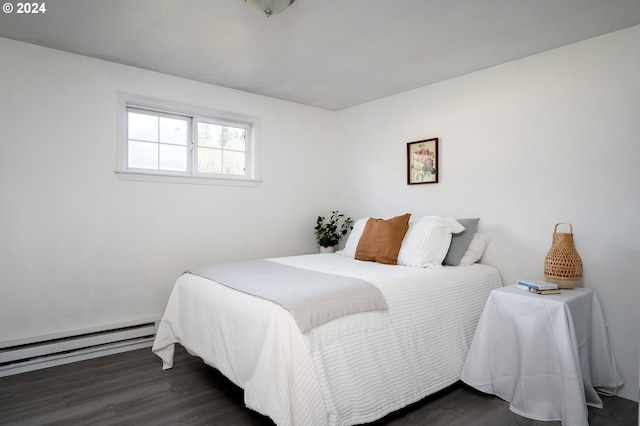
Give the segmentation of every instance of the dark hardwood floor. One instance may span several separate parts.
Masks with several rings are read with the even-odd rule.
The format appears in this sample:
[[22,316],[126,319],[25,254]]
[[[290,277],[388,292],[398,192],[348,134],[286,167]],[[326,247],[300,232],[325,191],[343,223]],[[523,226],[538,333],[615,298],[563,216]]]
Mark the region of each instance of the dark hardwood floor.
[[[161,371],[161,362],[148,348],[12,376],[0,378],[0,425],[274,425],[269,419],[244,407],[242,392],[216,370],[207,366],[199,359],[191,356],[181,348],[177,348],[174,369]],[[495,426],[508,425],[559,425],[559,422],[538,422],[521,417],[509,411],[508,404],[498,398],[480,393],[463,385],[458,384],[378,421],[373,425],[428,425],[432,426],[479,425]],[[603,397],[604,409],[589,408],[589,422],[591,426],[636,426],[638,422],[638,403],[617,397]]]

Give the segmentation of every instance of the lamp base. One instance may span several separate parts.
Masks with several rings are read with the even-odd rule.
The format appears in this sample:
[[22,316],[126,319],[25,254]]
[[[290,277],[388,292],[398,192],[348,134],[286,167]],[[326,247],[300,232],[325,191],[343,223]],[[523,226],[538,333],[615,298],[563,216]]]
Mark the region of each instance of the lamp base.
[[582,277],[575,278],[571,278],[557,277],[545,275],[546,281],[558,285],[559,288],[564,289],[572,289],[578,286],[582,281]]

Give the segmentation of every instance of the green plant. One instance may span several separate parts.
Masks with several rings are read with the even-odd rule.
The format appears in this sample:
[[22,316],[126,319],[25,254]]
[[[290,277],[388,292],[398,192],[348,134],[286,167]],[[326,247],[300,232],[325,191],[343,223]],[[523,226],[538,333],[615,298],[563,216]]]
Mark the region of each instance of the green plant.
[[316,223],[315,230],[316,238],[319,245],[323,247],[327,247],[336,246],[344,235],[346,235],[349,230],[353,228],[353,220],[336,211],[333,211],[328,221],[322,216],[318,216]]

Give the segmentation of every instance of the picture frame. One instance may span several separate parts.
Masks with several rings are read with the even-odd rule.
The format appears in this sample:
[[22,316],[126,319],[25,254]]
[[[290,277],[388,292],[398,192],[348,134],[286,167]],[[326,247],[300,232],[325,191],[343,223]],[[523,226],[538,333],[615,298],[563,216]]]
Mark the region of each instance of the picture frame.
[[423,184],[438,183],[438,173],[439,169],[438,158],[438,138],[433,138],[407,143],[407,185]]

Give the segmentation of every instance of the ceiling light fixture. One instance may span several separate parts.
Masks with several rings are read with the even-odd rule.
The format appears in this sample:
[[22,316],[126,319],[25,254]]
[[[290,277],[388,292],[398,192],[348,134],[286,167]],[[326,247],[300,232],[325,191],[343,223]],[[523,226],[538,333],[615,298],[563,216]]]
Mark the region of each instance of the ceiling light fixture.
[[244,0],[253,10],[268,17],[274,14],[277,14],[282,12],[296,0]]

